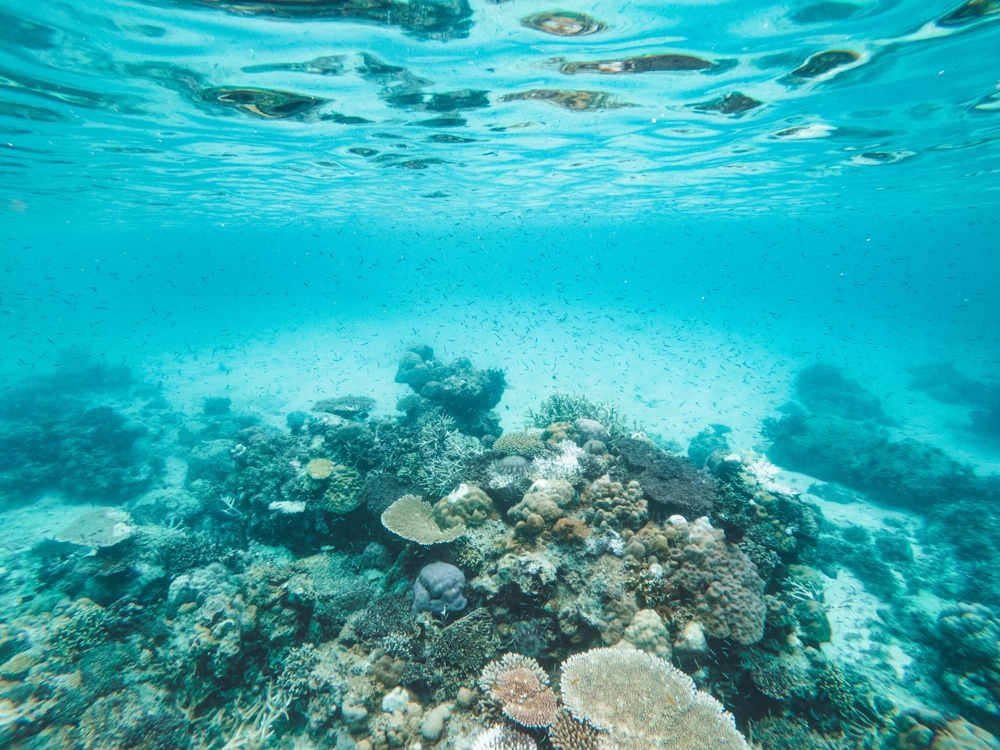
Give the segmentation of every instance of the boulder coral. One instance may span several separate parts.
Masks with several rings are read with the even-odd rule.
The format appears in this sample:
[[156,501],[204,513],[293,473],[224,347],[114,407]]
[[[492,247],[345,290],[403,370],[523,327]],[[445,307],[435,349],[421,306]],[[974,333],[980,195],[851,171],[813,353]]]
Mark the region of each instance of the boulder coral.
[[764,584],[758,575],[756,567],[739,548],[727,542],[723,531],[713,528],[706,517],[689,524],[678,518],[675,525],[682,530],[683,542],[672,548],[668,564],[672,571],[669,576],[670,583],[688,593],[693,599],[695,615],[710,635],[717,638],[730,638],[743,645],[753,644],[763,638],[766,608],[763,598]]
[[499,520],[499,515],[490,497],[481,489],[474,485],[462,483],[458,488],[436,503],[433,509],[434,519],[442,529],[449,529],[458,526],[477,526],[491,520]]
[[615,529],[620,530],[627,528],[637,530],[643,526],[648,517],[647,504],[640,484],[633,480],[624,485],[620,482],[612,481],[607,474],[589,485],[581,494],[581,500],[585,507],[584,518],[588,524],[599,530]]
[[522,535],[535,536],[552,527],[560,518],[561,520],[576,503],[576,494],[572,486],[568,481],[560,479],[553,480],[539,479],[534,482],[521,500],[508,510],[508,515],[515,524],[515,532]]

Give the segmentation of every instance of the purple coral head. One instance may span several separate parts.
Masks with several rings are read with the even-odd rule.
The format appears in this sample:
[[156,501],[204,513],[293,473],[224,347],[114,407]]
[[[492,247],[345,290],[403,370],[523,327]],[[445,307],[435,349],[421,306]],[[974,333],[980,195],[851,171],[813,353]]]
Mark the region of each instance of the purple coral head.
[[442,615],[448,612],[457,612],[465,609],[467,602],[463,592],[465,583],[465,577],[461,570],[455,566],[444,562],[435,562],[424,566],[420,571],[413,587],[414,596],[413,615],[426,611]]

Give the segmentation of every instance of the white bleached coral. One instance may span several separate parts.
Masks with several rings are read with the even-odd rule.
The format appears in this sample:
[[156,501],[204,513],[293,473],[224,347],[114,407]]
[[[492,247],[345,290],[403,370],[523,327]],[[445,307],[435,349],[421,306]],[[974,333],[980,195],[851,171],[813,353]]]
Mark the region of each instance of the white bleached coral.
[[537,745],[531,737],[519,731],[507,726],[497,726],[484,731],[477,736],[470,750],[537,750]]
[[573,485],[578,484],[583,478],[583,468],[582,461],[586,455],[585,451],[570,440],[564,440],[558,444],[555,451],[550,451],[543,455],[534,459],[528,472],[531,479],[563,480]]

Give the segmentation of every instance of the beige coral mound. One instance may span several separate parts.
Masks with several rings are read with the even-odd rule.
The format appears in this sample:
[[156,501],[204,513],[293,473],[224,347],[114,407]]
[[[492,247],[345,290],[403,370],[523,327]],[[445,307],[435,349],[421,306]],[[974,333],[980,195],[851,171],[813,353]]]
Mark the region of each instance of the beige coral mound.
[[447,529],[442,529],[434,518],[432,505],[416,495],[404,495],[387,508],[380,518],[385,528],[407,540],[423,545],[429,545],[453,541],[465,533],[466,529],[465,524],[459,524]]
[[608,734],[601,738],[601,747],[617,750],[749,750],[749,745],[736,728],[733,718],[714,697],[698,690],[688,676],[659,657],[629,648],[599,648],[570,657],[562,665],[561,687],[564,704],[576,719],[588,722]]
[[549,687],[548,677],[535,660],[517,653],[507,653],[498,661],[493,661],[484,668],[480,681],[480,688],[501,706],[506,717],[525,727],[540,728],[549,725],[558,707],[557,697]]

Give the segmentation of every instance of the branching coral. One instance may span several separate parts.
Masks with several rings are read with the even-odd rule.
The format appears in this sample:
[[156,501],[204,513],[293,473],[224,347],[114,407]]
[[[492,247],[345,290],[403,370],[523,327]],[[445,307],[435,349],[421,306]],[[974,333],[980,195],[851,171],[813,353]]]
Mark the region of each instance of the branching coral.
[[476,738],[470,750],[537,750],[537,745],[531,737],[520,731],[506,725],[502,725],[482,731]]
[[549,728],[549,740],[554,750],[600,750],[600,732],[587,722],[578,720],[567,709],[561,708],[555,714]]

